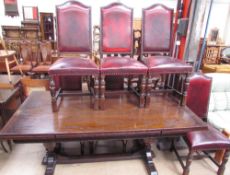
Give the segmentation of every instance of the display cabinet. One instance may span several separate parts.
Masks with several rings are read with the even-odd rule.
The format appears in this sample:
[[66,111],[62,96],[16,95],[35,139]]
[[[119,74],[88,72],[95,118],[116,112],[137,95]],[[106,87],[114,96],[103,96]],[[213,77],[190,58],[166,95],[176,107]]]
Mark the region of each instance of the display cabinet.
[[54,41],[54,28],[53,13],[42,13],[44,12],[40,13],[40,20],[41,36],[44,41],[45,40]]

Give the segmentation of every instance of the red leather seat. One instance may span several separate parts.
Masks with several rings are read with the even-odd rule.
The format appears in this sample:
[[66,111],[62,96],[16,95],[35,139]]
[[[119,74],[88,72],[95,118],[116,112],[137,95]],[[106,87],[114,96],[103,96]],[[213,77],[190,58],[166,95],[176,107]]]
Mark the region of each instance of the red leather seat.
[[146,66],[139,62],[129,57],[128,58],[124,57],[108,57],[102,59],[101,64],[100,70],[101,74],[110,75],[134,75],[147,74],[147,70]]
[[[176,89],[176,87],[182,87],[185,85],[178,85],[174,82],[175,78],[175,74],[181,75],[182,74],[186,75],[192,72],[192,66],[176,58],[172,58],[173,42],[173,10],[161,4],[156,4],[142,10],[142,26],[141,49],[141,54],[140,59],[144,64],[148,66],[148,77],[147,94],[146,105],[149,105],[150,101],[150,92],[156,92],[156,90],[153,90],[149,87],[157,87],[152,85],[153,81],[152,82],[153,77],[159,77],[159,75],[165,75],[160,77],[157,85],[160,85],[155,89],[167,90],[168,93],[169,89],[177,93],[181,96],[181,105],[183,101],[184,92],[184,88],[180,89]],[[172,81],[165,81],[169,79]],[[169,77],[167,78],[161,78],[163,77]],[[184,84],[184,81],[181,82]]]
[[[95,100],[92,100],[94,108],[97,109],[99,105],[99,69],[97,65],[89,58],[83,58],[79,55],[83,54],[88,55],[92,55],[92,43],[91,20],[91,7],[87,6],[75,1],[68,1],[60,5],[56,6],[57,20],[57,46],[58,54],[61,58],[52,65],[49,70],[49,74],[51,77],[51,88],[52,102],[53,112],[57,111],[57,98],[60,94],[65,95],[65,91],[73,90],[78,91],[76,94],[82,94],[86,95],[86,93],[82,91],[82,81],[85,80],[88,85],[88,92],[87,94]],[[73,87],[78,88],[74,89]]]
[[143,63],[148,67],[148,70],[149,74],[170,74],[185,73],[192,72],[192,66],[188,64],[187,64],[183,61],[176,59],[172,57],[166,56],[150,56],[152,57],[144,58],[142,59]]
[[208,130],[200,131],[195,131],[187,133],[186,136],[189,147],[194,151],[203,150],[209,150],[226,149],[230,149],[230,140],[224,136],[221,132],[214,128],[210,125],[208,125]]
[[[105,93],[112,89],[115,91],[119,87],[123,87],[124,81],[124,77],[131,79],[130,76],[135,76],[141,81],[138,81],[138,86],[135,91],[139,97],[139,106],[144,108],[145,102],[145,91],[146,81],[147,67],[140,62],[132,58],[133,54],[133,17],[133,10],[130,8],[120,3],[113,3],[109,5],[101,8],[101,33],[100,52],[101,58],[100,67],[101,83],[100,81],[101,99],[101,108],[104,109],[105,97]],[[111,85],[117,84],[115,82],[120,83],[114,89]],[[119,92],[125,88],[121,88]],[[128,88],[129,91],[132,88]],[[109,82],[112,80],[112,83]],[[112,54],[116,54],[112,56]],[[119,78],[116,77],[119,76]]]
[[50,75],[57,75],[61,76],[68,75],[88,75],[99,74],[99,70],[98,67],[93,61],[86,58],[72,58],[64,57],[66,58],[61,58],[58,60],[50,67],[49,72]]

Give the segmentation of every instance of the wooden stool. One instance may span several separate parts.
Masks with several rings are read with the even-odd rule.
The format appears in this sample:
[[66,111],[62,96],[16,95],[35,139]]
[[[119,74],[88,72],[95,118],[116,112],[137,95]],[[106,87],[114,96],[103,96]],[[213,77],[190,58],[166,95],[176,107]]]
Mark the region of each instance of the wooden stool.
[[[186,164],[185,166],[181,159],[173,143],[173,151],[175,152],[178,159],[183,169],[183,175],[187,175],[189,174],[190,166],[192,162],[194,152],[201,151],[205,153],[213,162],[215,164],[219,167],[217,173],[217,175],[222,175],[224,174],[225,166],[228,160],[230,147],[230,140],[227,138],[220,132],[211,126],[208,126],[208,130],[190,132],[186,134],[186,139],[189,149],[189,153],[186,160]],[[221,150],[224,149],[227,151],[224,154],[221,164],[215,161],[215,159],[210,156],[206,151],[213,150]]]

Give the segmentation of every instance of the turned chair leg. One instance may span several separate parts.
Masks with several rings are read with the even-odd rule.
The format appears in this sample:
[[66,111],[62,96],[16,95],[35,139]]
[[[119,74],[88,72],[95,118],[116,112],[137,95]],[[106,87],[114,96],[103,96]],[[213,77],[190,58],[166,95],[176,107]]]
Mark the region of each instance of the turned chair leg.
[[151,91],[152,85],[152,81],[150,76],[149,76],[146,81],[146,100],[145,105],[147,108],[150,104]]
[[221,164],[220,165],[218,170],[217,175],[223,175],[224,173],[226,163],[227,163],[230,152],[229,150],[226,150]]
[[187,73],[183,79],[182,78],[181,87],[181,95],[182,93],[180,101],[180,105],[183,106],[185,102],[186,94],[187,86],[186,88],[188,81],[187,83],[188,75]]
[[188,155],[187,158],[185,167],[183,171],[183,175],[188,175],[190,170],[190,166],[192,162],[193,156],[193,152],[194,151],[190,150]]
[[139,107],[142,108],[145,106],[145,102],[146,92],[146,77],[145,76],[141,76],[141,80],[139,81],[141,81],[140,86],[140,98]]
[[95,95],[94,93],[94,101],[93,99],[94,103],[93,106],[94,104],[94,109],[98,109],[99,105],[99,77],[97,76],[95,76],[94,91]]
[[55,112],[57,111],[57,105],[56,92],[55,83],[52,77],[50,80],[50,89],[51,97],[52,107],[52,111]]
[[100,86],[100,109],[104,109],[105,99],[105,85],[106,87],[105,80],[105,76],[103,75],[101,75]]

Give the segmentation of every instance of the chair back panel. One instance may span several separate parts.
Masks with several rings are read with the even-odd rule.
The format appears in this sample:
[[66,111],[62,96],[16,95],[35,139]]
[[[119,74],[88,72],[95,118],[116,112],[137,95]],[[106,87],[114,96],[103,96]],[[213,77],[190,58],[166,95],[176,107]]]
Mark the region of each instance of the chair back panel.
[[143,53],[162,52],[170,52],[171,48],[172,36],[172,27],[173,13],[173,9],[167,8],[166,6],[159,4],[157,4],[145,9],[143,9],[142,13],[142,18],[143,23],[142,28],[142,51]]
[[50,64],[52,61],[52,57],[51,59],[52,55],[52,46],[50,41],[44,41],[40,43],[40,48],[42,60],[41,60],[45,65],[49,60]]
[[212,78],[205,76],[206,75],[196,73],[190,77],[189,85],[187,90],[186,105],[188,107],[197,115],[201,118],[204,119],[207,117],[208,111],[209,101],[211,90]]
[[23,63],[25,64],[27,63],[31,63],[33,54],[32,53],[32,44],[30,42],[26,41],[22,41],[20,44],[20,48],[21,58],[23,59]]
[[127,53],[132,54],[133,44],[133,28],[132,24],[133,18],[133,11],[131,8],[127,7],[120,3],[113,3],[109,5],[101,8],[101,33],[102,31],[101,40],[101,53]]
[[91,51],[91,8],[80,3],[75,1],[69,1],[65,3],[57,6],[56,5],[57,23],[57,35],[58,51],[61,52],[69,52],[86,53],[90,53]]

